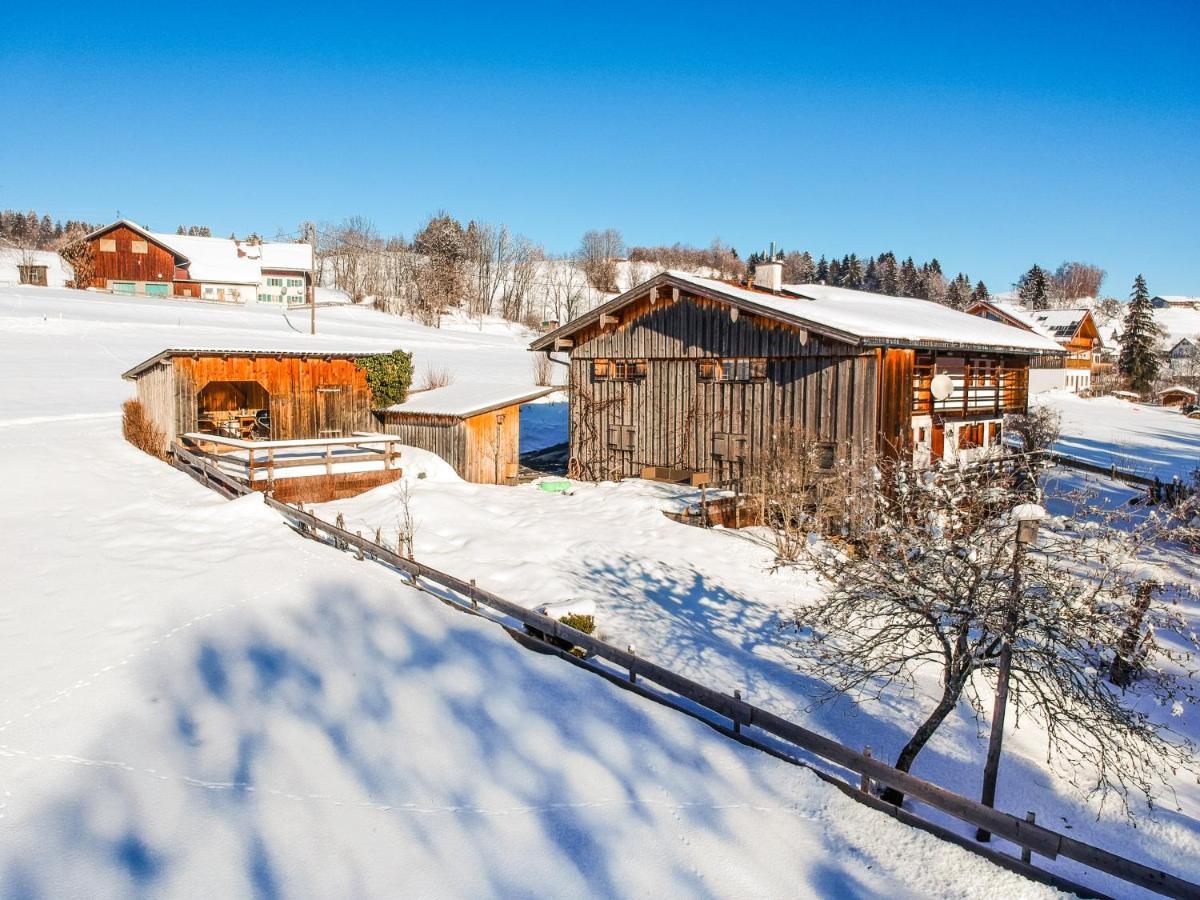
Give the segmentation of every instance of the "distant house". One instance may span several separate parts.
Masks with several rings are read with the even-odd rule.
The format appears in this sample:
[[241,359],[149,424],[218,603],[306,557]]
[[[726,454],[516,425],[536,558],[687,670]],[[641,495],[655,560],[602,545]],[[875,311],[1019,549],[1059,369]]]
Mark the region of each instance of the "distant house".
[[1151,298],[1151,303],[1155,308],[1164,309],[1172,308],[1181,309],[1195,309],[1200,310],[1200,297],[1176,295],[1157,295]]
[[445,387],[411,393],[405,401],[380,411],[384,424],[383,431],[400,437],[403,443],[431,451],[443,458],[465,480],[476,483],[505,484],[516,478],[519,466],[520,405],[553,393],[558,388],[521,385],[469,384],[456,383]]
[[1188,338],[1184,337],[1177,341],[1167,353],[1169,367],[1172,372],[1185,375],[1200,375],[1200,338]]
[[253,301],[295,305],[307,303],[307,290],[313,283],[313,257],[311,244],[294,242],[249,243],[237,240],[151,232],[128,220],[120,220],[88,234],[94,257],[94,274],[90,286],[124,294],[164,297],[172,296],[238,303]]
[[59,287],[64,287],[73,277],[72,269],[56,252],[40,250],[27,250],[18,248],[0,247],[0,285],[25,285]]
[[935,303],[819,285],[783,285],[779,263],[759,265],[751,285],[735,284],[675,271],[663,273],[532,342],[532,351],[568,353],[570,372],[570,454],[573,473],[591,479],[638,476],[651,467],[706,474],[716,483],[730,483],[749,475],[780,438],[790,434],[811,442],[825,466],[840,456],[854,458],[912,453],[915,459],[966,459],[1000,443],[1003,416],[1026,409],[1030,357],[1066,355],[1058,343],[1035,332],[965,314]]
[[1055,341],[1067,351],[1067,355],[1058,357],[1040,357],[1031,362],[1029,388],[1032,395],[1059,388],[1078,393],[1090,391],[1092,375],[1104,346],[1098,326],[1089,308],[1030,310],[1010,301],[991,300],[975,302],[967,309],[967,313],[1040,334]]

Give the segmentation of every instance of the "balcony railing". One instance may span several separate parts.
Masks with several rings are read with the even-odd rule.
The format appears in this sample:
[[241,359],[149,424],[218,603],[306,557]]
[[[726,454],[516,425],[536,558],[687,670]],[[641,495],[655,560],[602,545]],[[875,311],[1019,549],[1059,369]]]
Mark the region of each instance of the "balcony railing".
[[[1008,413],[1025,412],[1028,396],[1028,370],[1024,361],[1016,362],[1000,358],[935,357],[927,355],[916,358],[913,379],[913,414],[960,418],[990,415],[998,417]],[[931,385],[934,376],[949,375],[952,389],[948,396],[940,400],[933,397]]]

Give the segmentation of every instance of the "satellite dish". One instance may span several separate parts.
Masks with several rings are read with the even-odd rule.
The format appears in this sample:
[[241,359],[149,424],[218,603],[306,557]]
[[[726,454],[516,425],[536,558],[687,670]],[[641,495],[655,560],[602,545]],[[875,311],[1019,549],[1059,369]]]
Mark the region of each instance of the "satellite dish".
[[943,373],[937,375],[931,380],[930,389],[933,397],[937,400],[944,400],[951,396],[953,392],[953,382],[949,375]]

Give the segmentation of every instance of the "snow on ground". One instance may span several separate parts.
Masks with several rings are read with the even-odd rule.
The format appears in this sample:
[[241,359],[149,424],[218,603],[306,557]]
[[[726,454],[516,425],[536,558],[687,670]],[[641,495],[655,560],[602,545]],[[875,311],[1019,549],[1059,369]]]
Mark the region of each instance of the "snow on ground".
[[[298,538],[253,497],[230,503],[122,442],[113,411],[130,390],[118,373],[167,345],[295,340],[278,313],[48,291],[0,289],[0,456],[4,469],[0,530],[8,555],[0,628],[0,894],[7,896],[325,896],[416,895],[1039,896],[1049,892],[852,802],[808,773],[728,741],[697,723],[561,663],[521,649],[494,626],[415,593],[383,568]],[[384,350],[397,344],[442,364],[512,374],[528,367],[520,337],[429,330],[352,308],[327,315],[320,343]],[[478,552],[474,511],[461,535],[431,521],[417,538],[419,550],[458,540]],[[423,488],[457,489],[449,472],[412,454],[410,472],[424,467]],[[553,562],[544,526],[527,538],[522,554]],[[510,498],[529,499],[529,490],[477,496],[501,516]],[[645,577],[674,581],[650,554]]]
[[[738,532],[706,531],[669,520],[661,510],[698,499],[686,489],[643,481],[576,485],[571,495],[544,493],[531,484],[514,488],[469,484],[456,479],[409,480],[417,558],[529,607],[572,600],[593,600],[600,636],[617,646],[636,645],[638,654],[722,691],[740,690],[748,700],[855,747],[870,745],[877,756],[893,759],[914,727],[933,708],[939,685],[927,678],[918,698],[897,694],[857,711],[847,704],[810,710],[810,698],[820,687],[799,672],[786,646],[791,632],[780,631],[799,602],[819,596],[803,574],[790,570],[772,572],[772,552]],[[1045,766],[1045,736],[1028,720],[1007,736],[997,806],[1018,815],[1034,809],[1039,821],[1100,846],[1134,856],[1195,879],[1200,877],[1200,789],[1181,778],[1175,783],[1183,813],[1161,807],[1136,830],[1111,806],[1100,814]],[[913,773],[971,796],[977,796],[986,750],[986,723],[978,725],[963,707],[955,713],[918,759]],[[320,514],[331,521],[342,512],[350,529],[370,533],[377,527],[393,542],[399,519],[396,485],[319,507]],[[1200,739],[1200,710],[1188,709],[1179,724]],[[1125,487],[1097,480],[1112,502],[1124,502],[1131,494]],[[1098,876],[1061,862],[1062,873],[1094,885]],[[1076,487],[1083,476],[1065,470],[1058,480]],[[1195,562],[1181,560],[1185,577],[1196,579]],[[1128,897],[1129,887],[1113,881],[1107,889]]]
[[1106,467],[1115,464],[1119,470],[1150,477],[1157,476],[1166,481],[1177,475],[1186,480],[1200,464],[1200,420],[1189,419],[1175,409],[1130,402],[1111,397],[1085,399],[1063,391],[1056,391],[1035,396],[1034,401],[1051,407],[1061,414],[1061,433],[1055,449],[1064,455]]

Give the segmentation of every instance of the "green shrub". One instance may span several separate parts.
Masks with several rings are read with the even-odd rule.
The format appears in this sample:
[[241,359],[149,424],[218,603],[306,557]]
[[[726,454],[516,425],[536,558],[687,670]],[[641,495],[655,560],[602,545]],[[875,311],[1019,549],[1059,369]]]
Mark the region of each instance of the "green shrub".
[[558,619],[561,623],[569,627],[589,635],[594,633],[595,627],[594,616],[590,615],[569,614]]
[[390,353],[373,354],[357,358],[355,364],[366,373],[367,382],[372,394],[374,407],[378,409],[401,403],[406,399],[413,377],[412,354],[396,349]]

